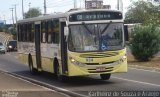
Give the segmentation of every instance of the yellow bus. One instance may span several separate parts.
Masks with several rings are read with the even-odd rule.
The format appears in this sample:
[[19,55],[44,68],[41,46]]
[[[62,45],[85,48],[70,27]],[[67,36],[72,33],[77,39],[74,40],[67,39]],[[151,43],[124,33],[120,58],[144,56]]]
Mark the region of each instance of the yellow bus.
[[19,60],[23,63],[28,65],[31,73],[33,74],[36,72],[46,71],[55,74],[59,80],[63,81],[66,77],[75,76],[97,75],[101,75],[100,76],[102,80],[108,80],[112,73],[118,73],[127,72],[127,61],[125,44],[124,35],[124,31],[123,16],[121,12],[116,10],[96,9],[91,10],[78,10],[55,14],[36,17],[22,20],[18,21],[18,54]]

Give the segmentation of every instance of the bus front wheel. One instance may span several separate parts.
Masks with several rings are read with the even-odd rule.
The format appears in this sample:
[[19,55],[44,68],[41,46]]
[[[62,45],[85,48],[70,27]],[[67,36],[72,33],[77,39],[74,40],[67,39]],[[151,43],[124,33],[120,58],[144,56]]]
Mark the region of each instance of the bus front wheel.
[[66,76],[62,75],[61,76],[59,64],[56,62],[55,67],[55,74],[57,78],[60,82],[66,82],[67,78]]
[[29,70],[32,75],[36,74],[37,71],[36,70],[33,66],[33,62],[30,54],[28,57],[28,60]]
[[109,80],[111,75],[112,74],[100,74],[101,79],[104,80]]

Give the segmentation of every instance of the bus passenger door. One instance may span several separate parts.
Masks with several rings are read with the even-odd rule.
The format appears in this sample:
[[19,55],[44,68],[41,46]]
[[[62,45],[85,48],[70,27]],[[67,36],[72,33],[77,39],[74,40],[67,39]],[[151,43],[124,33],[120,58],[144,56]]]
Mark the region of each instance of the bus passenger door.
[[61,39],[60,37],[61,41],[61,55],[62,69],[62,74],[67,74],[68,70],[68,63],[67,58],[68,60],[67,51],[67,43],[65,38],[66,38],[64,34],[64,28],[66,25],[66,19],[65,18],[61,18],[60,21],[60,25]]
[[41,49],[40,45],[41,41],[40,43],[41,40],[40,35],[41,31],[40,33],[41,29],[40,31],[40,23],[36,22],[35,25],[35,49],[36,59],[36,63],[38,71],[41,71],[41,51],[40,47]]

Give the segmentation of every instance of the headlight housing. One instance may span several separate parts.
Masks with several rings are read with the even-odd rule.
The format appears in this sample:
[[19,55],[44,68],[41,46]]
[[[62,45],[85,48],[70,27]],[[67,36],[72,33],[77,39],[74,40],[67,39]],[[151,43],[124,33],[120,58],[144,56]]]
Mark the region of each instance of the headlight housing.
[[120,59],[112,64],[113,65],[115,65],[123,63],[127,58],[126,54],[125,56],[124,56]]
[[70,58],[71,63],[81,67],[84,67],[85,65],[85,64],[78,61],[77,61],[71,57]]

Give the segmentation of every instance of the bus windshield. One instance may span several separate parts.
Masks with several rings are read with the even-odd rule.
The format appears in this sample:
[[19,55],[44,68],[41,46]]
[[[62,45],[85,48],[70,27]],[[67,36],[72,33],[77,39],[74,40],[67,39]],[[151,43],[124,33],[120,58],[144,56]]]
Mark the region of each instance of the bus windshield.
[[70,32],[68,42],[68,47],[70,51],[78,52],[93,51],[98,51],[115,50],[122,49],[124,44],[123,39],[123,23],[115,23],[97,24],[83,24],[83,23],[79,25],[71,25],[69,26]]

